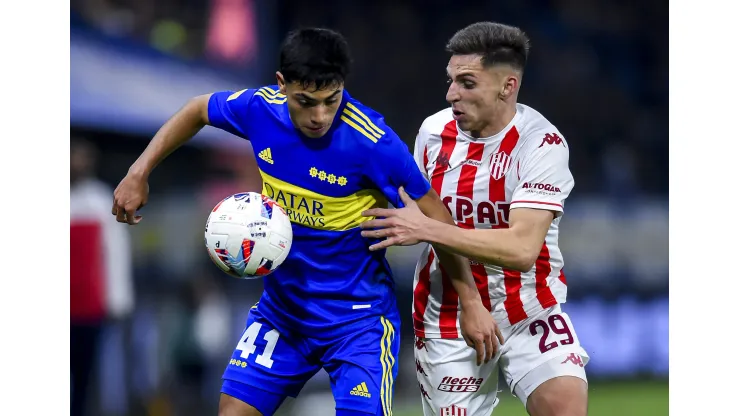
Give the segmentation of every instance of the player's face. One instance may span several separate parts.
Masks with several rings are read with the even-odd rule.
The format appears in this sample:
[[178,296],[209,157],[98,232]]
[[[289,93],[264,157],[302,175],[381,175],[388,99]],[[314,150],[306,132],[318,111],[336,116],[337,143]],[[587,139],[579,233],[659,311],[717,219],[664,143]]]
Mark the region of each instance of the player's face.
[[284,83],[279,81],[280,91],[287,96],[287,101],[290,117],[293,125],[305,135],[312,138],[320,138],[329,130],[340,105],[342,98],[343,85],[334,85],[318,90],[311,86],[307,88],[296,82]]
[[453,55],[448,64],[447,70],[449,86],[446,99],[452,106],[453,116],[462,130],[477,133],[486,132],[487,128],[496,117],[496,113],[502,104],[502,95],[509,94],[512,86],[512,71],[506,67],[496,66],[484,67],[481,62],[481,55]]

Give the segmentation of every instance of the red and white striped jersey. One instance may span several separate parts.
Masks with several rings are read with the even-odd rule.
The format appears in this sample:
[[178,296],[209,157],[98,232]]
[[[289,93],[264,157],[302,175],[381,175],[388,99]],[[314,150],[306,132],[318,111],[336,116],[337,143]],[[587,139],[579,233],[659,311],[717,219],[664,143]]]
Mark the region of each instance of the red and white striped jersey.
[[[564,201],[572,189],[574,182],[568,166],[569,149],[560,132],[538,112],[527,106],[518,103],[515,118],[499,133],[490,137],[477,139],[458,129],[450,107],[427,118],[422,125],[416,140],[414,155],[417,163],[460,227],[484,229],[507,228],[510,209],[521,208],[547,209],[557,213],[549,229],[535,265],[526,273],[491,265],[470,261],[470,266],[484,304],[489,309],[500,326],[512,325],[525,319],[528,315],[566,300],[566,281],[562,272],[563,260],[558,244],[558,232]],[[460,338],[458,317],[459,313],[458,296],[448,276],[440,268],[433,249],[428,244],[418,262],[415,270],[413,316],[416,336],[431,338]]]

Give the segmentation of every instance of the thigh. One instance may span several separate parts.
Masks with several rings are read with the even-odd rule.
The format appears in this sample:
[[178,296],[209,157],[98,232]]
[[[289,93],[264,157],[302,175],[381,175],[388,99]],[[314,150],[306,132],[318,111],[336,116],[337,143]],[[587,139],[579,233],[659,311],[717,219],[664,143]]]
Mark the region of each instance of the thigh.
[[324,367],[330,376],[331,384],[337,410],[362,412],[380,416],[390,416],[392,412],[392,404],[395,380],[398,370],[398,355],[400,344],[399,330],[400,326],[398,319],[388,319],[384,317],[373,318],[368,326],[363,328],[356,333],[345,337],[332,345],[322,359]]
[[587,384],[585,371],[582,366],[569,363],[573,355],[561,355],[544,363],[526,375],[515,387],[515,395],[520,398],[525,405],[530,415],[535,416],[587,416]]
[[[581,345],[569,316],[561,310],[559,306],[554,306],[515,325],[504,329],[503,333],[505,341],[500,362],[501,370],[512,392],[525,404],[529,395],[541,384],[550,379],[575,373],[585,375],[584,367],[589,362],[589,356]],[[542,372],[532,372],[547,363],[556,363],[542,367]],[[520,384],[527,375],[531,376],[524,383],[528,385]]]
[[476,351],[470,347],[461,339],[417,339],[414,351],[416,360],[417,378],[421,394],[424,416],[456,416],[462,414],[469,416],[489,416],[497,404],[498,366],[497,361],[498,357],[480,366],[476,365]]
[[250,314],[244,331],[230,359],[223,376],[222,393],[240,400],[256,408],[265,416],[274,413],[286,397],[296,397],[304,385],[320,368],[320,364],[309,362],[301,351],[295,347],[293,342],[273,328],[255,309]]

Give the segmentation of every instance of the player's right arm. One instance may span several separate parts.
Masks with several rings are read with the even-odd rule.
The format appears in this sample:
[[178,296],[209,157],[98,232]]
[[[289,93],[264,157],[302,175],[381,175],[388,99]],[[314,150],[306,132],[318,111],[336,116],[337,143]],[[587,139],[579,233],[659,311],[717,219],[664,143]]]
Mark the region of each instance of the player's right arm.
[[[389,127],[384,127],[387,136],[375,146],[375,155],[371,159],[369,173],[379,187],[394,206],[401,207],[408,203],[416,204],[423,214],[438,221],[454,225],[454,220],[440,199],[438,193],[431,188],[421,166],[421,158],[416,158],[409,153],[407,147]],[[440,264],[448,273],[452,284],[459,296],[462,311],[460,320],[462,335],[466,342],[477,351],[479,365],[492,359],[498,348],[495,337],[503,344],[503,338],[488,310],[484,307],[468,262],[465,258],[435,247]],[[398,188],[404,189],[404,194],[410,199],[403,201]],[[415,155],[419,153],[417,142]]]
[[124,222],[133,225],[139,223],[142,217],[135,213],[147,203],[149,191],[148,178],[152,171],[170,154],[189,140],[206,125],[211,125],[245,138],[245,122],[243,118],[252,95],[244,92],[253,90],[243,90],[238,92],[228,91],[202,95],[191,99],[160,128],[144,151],[129,169],[126,175],[115,190],[112,211],[118,222]]

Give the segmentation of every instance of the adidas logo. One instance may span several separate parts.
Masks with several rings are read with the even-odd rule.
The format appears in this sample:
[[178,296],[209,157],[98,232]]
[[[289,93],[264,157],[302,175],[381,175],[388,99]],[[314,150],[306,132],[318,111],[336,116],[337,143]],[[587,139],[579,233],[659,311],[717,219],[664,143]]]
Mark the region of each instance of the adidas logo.
[[263,160],[271,164],[273,164],[274,163],[272,158],[271,149],[267,148],[259,152],[258,156]]
[[366,398],[370,398],[371,394],[369,393],[365,382],[361,382],[363,383],[359,384],[350,391],[350,395],[366,397]]

